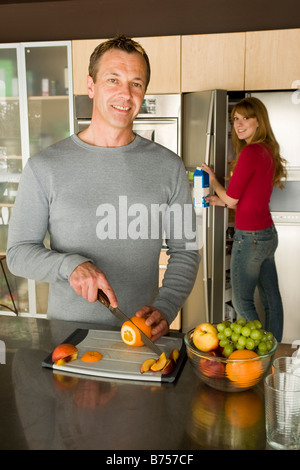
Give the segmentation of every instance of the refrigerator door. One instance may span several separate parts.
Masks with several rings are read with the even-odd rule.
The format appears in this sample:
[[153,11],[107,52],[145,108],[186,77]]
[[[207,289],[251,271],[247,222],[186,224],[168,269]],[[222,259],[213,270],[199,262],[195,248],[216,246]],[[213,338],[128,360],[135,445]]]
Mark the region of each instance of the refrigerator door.
[[290,91],[261,92],[249,93],[250,96],[260,99],[265,105],[269,115],[270,123],[277,141],[280,146],[280,150],[282,155],[288,162],[287,166],[290,174],[292,169],[300,171],[300,141],[299,137],[300,119],[300,90]]
[[[211,302],[209,316],[211,323],[218,323],[225,319],[225,294],[226,272],[225,268],[226,246],[227,211],[222,207],[214,206],[210,208],[212,221],[211,234],[211,244],[212,248],[211,257],[212,268],[211,277]],[[224,186],[225,181],[224,179],[227,172],[227,144],[228,128],[227,130],[228,117],[227,92],[223,90],[215,90],[215,96],[213,121],[213,142],[210,163],[213,167],[219,182]]]
[[[223,184],[226,171],[227,125],[227,92],[223,90],[212,90],[202,92],[183,94],[183,116],[182,155],[186,168],[193,170],[204,162],[212,166],[219,180]],[[225,212],[223,207],[212,207],[204,208],[198,219],[198,227],[203,226],[203,248],[201,253],[202,259],[194,289],[183,310],[183,329],[187,329],[203,321],[218,322],[223,319],[225,307],[224,302],[225,276]]]

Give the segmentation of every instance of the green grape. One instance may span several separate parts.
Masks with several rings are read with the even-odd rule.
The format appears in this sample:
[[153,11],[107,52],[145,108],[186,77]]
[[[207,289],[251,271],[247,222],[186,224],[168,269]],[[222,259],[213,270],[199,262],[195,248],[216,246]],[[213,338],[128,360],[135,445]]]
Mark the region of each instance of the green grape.
[[235,343],[237,342],[240,336],[240,334],[239,334],[234,331],[233,331],[231,336],[231,340]]
[[263,332],[259,329],[253,329],[250,334],[250,337],[254,340],[260,340],[262,338],[263,334]]
[[260,330],[262,327],[262,325],[260,321],[258,320],[254,320],[254,324],[256,329]]
[[253,350],[255,346],[255,343],[253,339],[251,338],[247,338],[245,347],[247,348],[245,349],[252,350]]
[[238,343],[236,345],[236,349],[241,350],[245,349],[245,345],[242,345]]
[[241,331],[241,334],[246,337],[250,336],[251,332],[251,330],[248,326],[244,326]]
[[238,344],[241,346],[245,347],[247,339],[245,336],[240,336],[238,340]]
[[245,326],[249,328],[251,330],[255,329],[255,326],[254,321],[251,321],[247,322]]
[[242,329],[242,325],[235,323],[234,326],[234,332],[238,334],[240,334]]
[[227,339],[223,339],[225,340],[221,340],[219,343],[219,346],[223,348],[228,344],[229,344],[229,340]]
[[225,345],[222,353],[225,357],[229,357],[232,353],[234,349],[233,350],[233,345],[230,343],[229,343]]
[[235,323],[231,323],[230,326],[231,329],[234,330]]
[[228,328],[225,328],[224,333],[226,337],[230,337],[232,333],[232,331],[230,327],[226,327]]
[[243,318],[239,318],[236,323],[242,326],[245,326],[246,324],[246,320]]
[[267,352],[268,352],[273,348],[273,344],[272,341],[266,341],[266,343],[265,343],[267,347]]
[[223,323],[221,323],[217,324],[217,327],[216,327],[219,332],[223,332],[226,327],[227,326]]
[[220,340],[222,340],[226,338],[225,334],[223,333],[225,332],[220,332],[217,334],[217,338]]
[[258,354],[262,355],[267,353],[268,349],[267,351],[267,346],[266,342],[260,342],[258,346]]
[[273,341],[274,336],[273,335],[271,332],[267,332],[266,335],[266,340],[269,341]]

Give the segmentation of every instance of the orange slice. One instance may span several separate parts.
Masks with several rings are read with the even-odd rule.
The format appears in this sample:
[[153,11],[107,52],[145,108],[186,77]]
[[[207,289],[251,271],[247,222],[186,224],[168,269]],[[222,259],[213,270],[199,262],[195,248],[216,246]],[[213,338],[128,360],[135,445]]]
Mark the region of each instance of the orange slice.
[[[142,341],[140,332],[138,328],[140,328],[147,337],[151,339],[152,333],[151,326],[145,325],[146,319],[142,317],[137,317],[135,316],[130,318],[131,321],[124,322],[121,328],[121,337],[124,343],[131,346],[139,347],[144,345],[143,341]],[[139,327],[136,328],[132,323],[132,322]]]
[[81,359],[84,362],[96,362],[102,359],[103,355],[97,351],[89,351],[85,353],[84,353]]

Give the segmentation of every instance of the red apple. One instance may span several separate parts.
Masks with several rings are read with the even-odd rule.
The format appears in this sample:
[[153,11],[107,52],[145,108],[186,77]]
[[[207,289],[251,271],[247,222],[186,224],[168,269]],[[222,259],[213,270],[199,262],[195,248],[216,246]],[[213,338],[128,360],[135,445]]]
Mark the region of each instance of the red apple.
[[[220,361],[215,360],[205,359],[204,358],[200,360],[199,365],[199,371],[205,375],[209,377],[223,377],[225,372],[225,364]],[[218,351],[210,351],[206,354],[213,356],[214,357],[220,357],[217,352]]]
[[62,343],[64,344],[61,344],[55,348],[52,354],[52,362],[59,366],[66,364],[66,363],[71,361],[77,359],[78,351],[77,347],[71,344],[66,343]]
[[193,340],[195,347],[201,351],[206,352],[211,351],[219,347],[219,340],[217,336],[218,332],[216,328],[210,323],[206,322],[207,323],[202,323],[197,326],[194,331],[193,336]]

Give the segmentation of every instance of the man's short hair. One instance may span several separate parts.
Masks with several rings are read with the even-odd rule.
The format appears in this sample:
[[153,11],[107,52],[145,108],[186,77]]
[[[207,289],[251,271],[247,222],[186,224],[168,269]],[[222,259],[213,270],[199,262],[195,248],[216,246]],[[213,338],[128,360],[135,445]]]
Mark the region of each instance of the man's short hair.
[[92,78],[94,83],[96,82],[96,78],[100,59],[106,51],[113,49],[124,51],[128,53],[138,53],[144,57],[146,64],[147,68],[146,83],[146,89],[148,85],[150,80],[150,64],[148,56],[143,47],[137,42],[132,39],[127,37],[123,35],[119,35],[115,37],[104,42],[99,44],[94,50],[90,57],[89,70],[89,74]]

